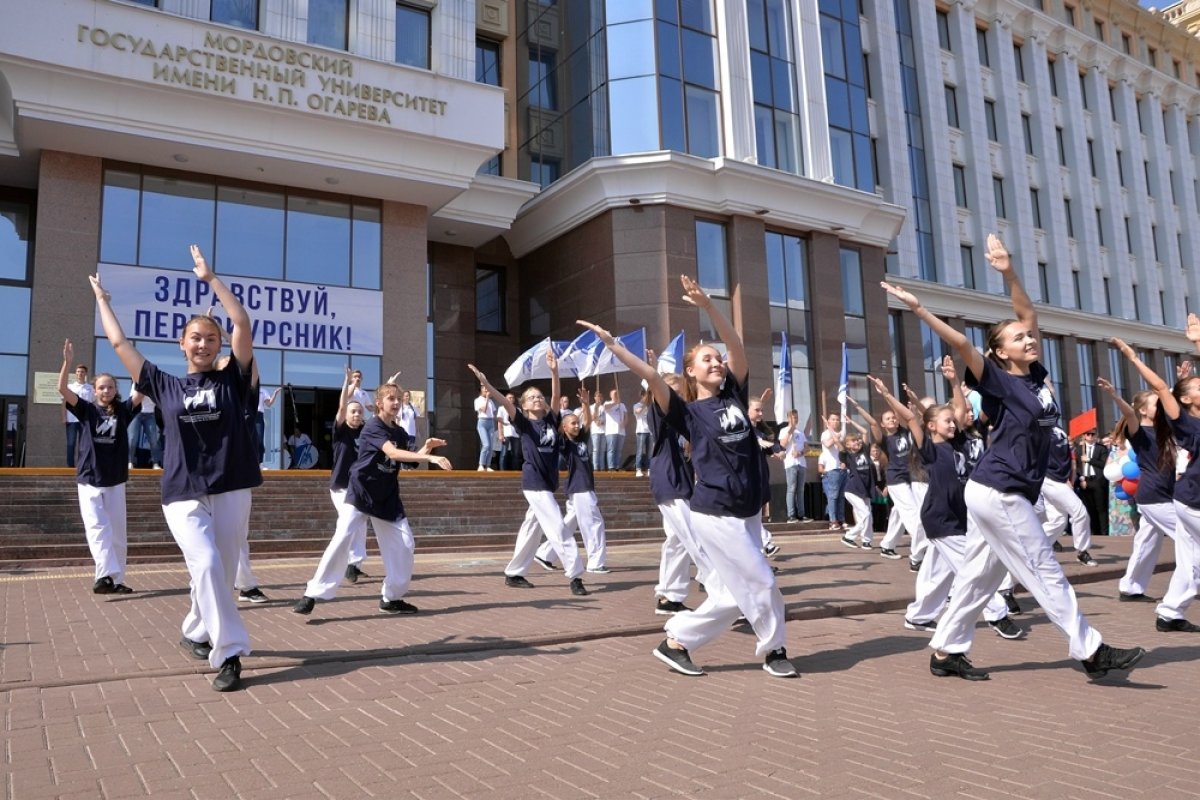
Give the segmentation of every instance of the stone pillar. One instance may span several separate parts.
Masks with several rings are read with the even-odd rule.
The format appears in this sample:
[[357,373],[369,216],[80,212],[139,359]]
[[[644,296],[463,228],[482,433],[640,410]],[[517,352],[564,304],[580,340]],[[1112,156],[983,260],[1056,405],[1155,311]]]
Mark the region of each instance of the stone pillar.
[[294,42],[307,42],[308,8],[308,0],[263,0],[261,25],[263,33],[268,36]]
[[368,58],[383,61],[395,61],[395,38],[396,4],[393,0],[357,0],[357,9],[352,18],[349,33],[349,52]]
[[[432,12],[431,42],[432,46],[432,70],[438,74],[470,81],[475,80],[475,48],[476,12],[474,0],[441,0]],[[392,2],[393,15],[395,6]]]
[[722,122],[725,143],[724,154],[728,158],[744,161],[757,161],[756,146],[746,6],[744,0],[724,0],[717,4],[717,28],[725,33],[718,37],[719,62],[722,90],[721,94]]

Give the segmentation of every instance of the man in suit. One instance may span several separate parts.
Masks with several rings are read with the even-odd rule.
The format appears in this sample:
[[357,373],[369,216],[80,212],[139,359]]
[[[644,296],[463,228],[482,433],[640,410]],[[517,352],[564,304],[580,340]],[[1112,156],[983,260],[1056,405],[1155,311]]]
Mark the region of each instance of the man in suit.
[[1092,430],[1083,434],[1077,442],[1074,454],[1076,466],[1076,489],[1087,510],[1091,524],[1091,532],[1093,536],[1108,535],[1108,515],[1109,481],[1102,475],[1110,450],[1098,441],[1096,431]]

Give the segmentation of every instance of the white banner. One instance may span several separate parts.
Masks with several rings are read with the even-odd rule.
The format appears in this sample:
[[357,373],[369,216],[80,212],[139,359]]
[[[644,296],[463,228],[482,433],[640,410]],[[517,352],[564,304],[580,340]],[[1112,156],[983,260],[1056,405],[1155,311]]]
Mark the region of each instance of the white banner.
[[[253,323],[253,341],[256,348],[300,350],[342,354],[382,355],[382,293],[378,291],[277,281],[251,277],[221,275],[221,279],[243,304]],[[189,272],[114,265],[101,263],[97,266],[103,285],[112,294],[112,307],[127,336],[134,340],[178,341],[190,316],[204,313],[215,303],[214,316],[229,330],[224,312],[208,285]],[[98,311],[95,318],[95,335],[105,336]]]

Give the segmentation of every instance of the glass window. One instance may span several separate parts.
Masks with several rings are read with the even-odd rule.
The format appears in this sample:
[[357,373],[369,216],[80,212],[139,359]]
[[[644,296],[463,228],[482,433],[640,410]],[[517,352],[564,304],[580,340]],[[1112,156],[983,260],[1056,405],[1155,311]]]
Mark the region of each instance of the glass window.
[[308,22],[307,39],[308,43],[343,50],[347,49],[348,37],[348,8],[349,0],[308,0]]
[[680,20],[682,25],[711,34],[714,33],[712,5],[711,0],[680,0]]
[[966,288],[975,289],[976,285],[974,269],[973,248],[967,245],[960,245],[960,262],[961,260],[963,286]]
[[1042,218],[1041,213],[1039,192],[1037,188],[1030,188],[1030,195],[1032,214],[1035,228],[1043,228]]
[[720,139],[718,127],[718,93],[695,86],[687,85],[685,91],[687,127],[688,153],[711,159],[720,155]]
[[1058,97],[1058,89],[1056,63],[1053,59],[1047,61],[1048,67],[1048,74],[1051,92],[1052,97]]
[[807,309],[807,274],[805,241],[797,237],[767,231],[765,240],[767,253],[769,301],[772,305],[785,306],[795,309]]
[[967,187],[965,169],[964,165],[952,164],[955,191],[956,205],[961,208],[969,208],[968,201]]
[[356,288],[380,290],[381,275],[381,207],[373,205],[357,205],[353,206],[351,265],[352,270],[351,285]]
[[[710,88],[717,88],[715,62],[716,40],[712,36],[683,28],[681,37],[683,60],[683,76],[686,82]],[[621,58],[630,58],[629,53],[624,53]]]
[[725,224],[698,219],[695,222],[697,272],[697,281],[706,292],[724,297],[729,297],[729,287],[725,230]]
[[29,342],[30,310],[31,289],[27,287],[0,286],[0,319],[4,320],[0,328],[0,353],[27,354]]
[[1059,127],[1056,127],[1056,142],[1059,162],[1061,166],[1067,166],[1066,154],[1063,128]]
[[1034,146],[1033,135],[1031,127],[1031,117],[1027,114],[1022,114],[1022,129],[1026,155],[1034,155]]
[[557,109],[556,73],[554,71],[555,55],[554,51],[539,48],[535,48],[530,51],[529,64],[529,87],[528,102],[530,106],[551,110]]
[[614,155],[658,150],[660,145],[657,127],[653,123],[658,113],[655,87],[656,79],[652,76],[614,80],[609,83],[609,103],[611,151]]
[[212,0],[211,5],[210,20],[251,30],[258,30],[258,0]]
[[1077,357],[1079,365],[1080,375],[1079,386],[1083,410],[1095,407],[1094,390],[1095,378],[1094,355],[1093,345],[1089,342],[1077,342]]
[[138,226],[141,180],[140,174],[111,170],[105,170],[102,203],[100,258],[102,262],[121,264],[137,264]]
[[991,100],[984,100],[985,116],[985,121],[987,129],[987,134],[990,141],[997,142],[999,141],[995,102]]
[[993,176],[993,184],[994,200],[997,218],[1007,218],[1004,196],[1003,178],[997,176]]
[[500,86],[500,45],[496,42],[483,39],[476,39],[476,81],[487,85]]
[[1075,236],[1072,207],[1070,198],[1064,198],[1064,213],[1066,222],[1068,237],[1073,239]]
[[26,378],[28,367],[28,360],[26,356],[0,355],[0,394],[22,396],[27,393],[27,383]]
[[545,157],[543,157],[538,161],[531,162],[530,180],[544,188],[559,178],[560,174],[560,165],[558,160]]
[[977,28],[976,33],[978,56],[980,65],[986,67],[990,67],[990,56],[987,38],[987,29]]
[[505,314],[505,289],[504,272],[501,268],[476,266],[476,330],[481,332],[506,333]]
[[412,7],[403,3],[398,3],[396,9],[395,28],[396,62],[402,64],[425,69],[430,68],[430,13],[428,9]]
[[860,254],[855,250],[843,248],[840,251],[840,265],[842,280],[843,297],[845,314],[861,317],[865,315]]
[[26,281],[28,276],[29,250],[29,241],[32,233],[30,225],[31,217],[29,205],[22,203],[0,202],[0,280]]
[[653,0],[605,0],[605,19],[609,26],[630,21],[650,19],[654,18],[654,5]]
[[947,11],[937,10],[936,17],[939,45],[941,49],[948,51],[952,50],[948,15]]
[[1048,272],[1048,264],[1044,262],[1038,262],[1037,269],[1038,280],[1040,291],[1040,300],[1046,303],[1050,303],[1050,284]]
[[344,378],[344,367],[346,360],[344,355],[289,350],[283,352],[284,360],[284,381],[299,386],[307,386],[340,389]]
[[946,84],[944,91],[946,110],[949,126],[958,129],[960,125],[957,106],[956,91],[955,87]]
[[278,279],[283,278],[284,252],[284,194],[223,186],[217,188],[216,229],[216,244],[213,254],[213,265],[219,274],[233,274]]
[[1019,43],[1014,43],[1013,48],[1014,63],[1017,80],[1021,82],[1025,82],[1025,75],[1023,53],[1023,46]]
[[286,276],[288,280],[324,284],[349,285],[350,239],[350,205],[345,202],[300,196],[289,196],[287,206],[287,253]]
[[684,117],[683,89],[680,81],[664,77],[659,80],[661,139],[661,148],[667,150],[676,150],[680,152],[687,152],[687,147]]
[[212,253],[214,219],[215,185],[165,176],[144,175],[141,202],[140,246],[137,260],[140,265],[190,271],[193,267],[188,245],[195,243],[206,253]]
[[[608,67],[608,76],[610,80],[649,75],[654,75],[655,69],[654,23],[649,21],[607,26],[606,40]],[[614,101],[612,108],[618,108]]]

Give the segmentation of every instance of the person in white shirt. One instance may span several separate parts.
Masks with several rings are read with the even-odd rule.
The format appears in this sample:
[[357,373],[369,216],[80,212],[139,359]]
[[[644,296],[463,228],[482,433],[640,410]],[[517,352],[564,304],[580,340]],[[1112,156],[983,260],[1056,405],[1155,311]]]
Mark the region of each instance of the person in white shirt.
[[592,446],[592,454],[593,473],[605,469],[607,452],[606,441],[606,416],[604,410],[605,405],[597,390],[596,398],[591,410],[592,419],[589,432]]
[[635,473],[638,478],[648,474],[651,443],[651,433],[648,420],[650,398],[649,391],[644,389],[634,407],[636,449],[635,454]]
[[[412,442],[417,442],[417,421],[418,413],[411,401],[411,393],[407,390],[402,393],[400,409],[397,415],[397,421],[407,434]],[[417,468],[417,462],[401,462],[401,469],[412,470]]]
[[804,495],[806,464],[805,451],[807,440],[804,430],[800,428],[797,409],[793,409],[788,412],[788,422],[780,432],[779,443],[783,450],[782,456],[784,465],[787,489],[786,500],[788,522],[798,522],[807,520]]
[[[500,434],[502,438],[499,466],[500,470],[507,471],[519,468],[519,459],[520,443],[519,436],[508,414],[506,407],[500,406],[497,412],[497,418],[500,424]],[[515,406],[516,400],[515,395],[510,392],[505,395],[507,401]]]
[[259,387],[255,425],[260,465],[265,461],[265,411],[274,406],[282,387],[277,387],[273,392],[269,392],[264,388]]
[[369,420],[376,412],[373,395],[365,391],[362,386],[362,372],[356,369],[351,372],[351,380],[350,401],[359,403],[364,408],[364,420]]
[[496,425],[497,407],[495,402],[491,399],[487,388],[481,386],[480,393],[474,402],[474,409],[476,413],[476,426],[481,446],[477,471],[494,471],[490,465],[493,449],[492,443],[496,433]]
[[[76,451],[82,424],[72,412],[63,405],[66,437],[67,457],[67,467],[75,468]],[[88,379],[88,367],[83,364],[77,364],[73,371],[74,379],[67,384],[68,389],[80,399],[90,402],[95,402],[95,394],[94,389]]]
[[607,453],[607,468],[611,471],[619,470],[621,465],[623,446],[625,435],[625,425],[628,409],[620,400],[619,390],[615,388],[610,391],[610,401],[604,404],[605,424],[604,434]]
[[[152,465],[157,468],[161,467],[162,452],[157,423],[155,417],[155,402],[144,396],[138,413],[134,415],[128,429],[129,467],[135,467],[136,455],[142,436],[144,435],[151,458]],[[129,397],[137,389],[131,381]]]
[[818,462],[818,469],[822,477],[822,483],[827,502],[827,512],[830,523],[829,529],[837,531],[844,529],[844,501],[843,492],[846,474],[840,457],[842,436],[840,414],[835,412],[826,417],[826,429],[821,436],[821,451]]

